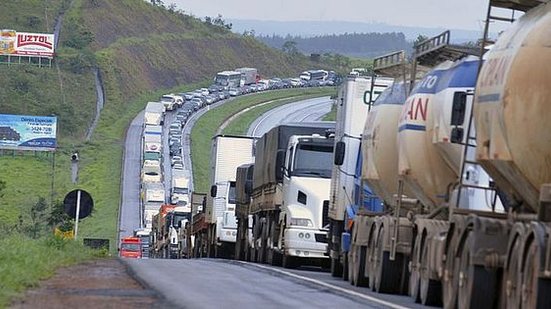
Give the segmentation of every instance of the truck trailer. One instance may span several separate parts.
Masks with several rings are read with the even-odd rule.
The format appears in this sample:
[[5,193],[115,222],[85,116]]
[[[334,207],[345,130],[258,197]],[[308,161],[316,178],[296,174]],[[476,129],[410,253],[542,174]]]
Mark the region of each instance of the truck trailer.
[[161,102],[148,102],[145,109],[144,114],[144,121],[143,126],[150,125],[163,125],[164,123],[164,117],[166,109],[165,108],[164,104]]
[[239,68],[235,69],[236,72],[240,72],[242,75],[242,84],[245,85],[255,84],[259,79],[258,70],[255,68],[249,68],[245,67],[243,68]]
[[235,214],[235,171],[238,166],[246,163],[250,163],[254,160],[253,149],[255,138],[246,136],[216,135],[212,140],[210,171],[211,184],[210,193],[207,197],[206,208],[202,217],[204,223],[201,227],[207,230],[196,231],[196,240],[207,245],[207,256],[222,257],[228,258],[233,257],[237,232],[237,228]]
[[[350,234],[350,224],[346,224],[345,220],[352,221],[350,215],[353,208],[355,177],[355,172],[359,155],[361,137],[366,119],[372,102],[388,85],[392,83],[392,79],[377,79],[377,84],[374,77],[350,77],[343,84],[339,90],[336,104],[337,108],[335,138],[335,154],[331,182],[331,189],[328,215],[330,219],[328,246],[328,252],[331,259],[331,271],[334,276],[342,275],[343,270],[347,276],[349,244]],[[373,203],[381,203],[374,199]]]
[[191,219],[191,212],[186,207],[180,207],[170,204],[164,204],[159,208],[159,212],[153,217],[151,233],[152,245],[152,256],[156,258],[168,258],[172,259],[181,258],[180,252],[180,230],[184,228]]

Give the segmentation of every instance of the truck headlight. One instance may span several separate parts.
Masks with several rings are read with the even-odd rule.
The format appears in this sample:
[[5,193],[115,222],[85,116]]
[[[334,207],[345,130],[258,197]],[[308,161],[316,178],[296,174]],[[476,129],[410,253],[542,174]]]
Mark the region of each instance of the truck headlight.
[[300,218],[291,218],[290,223],[290,225],[294,226],[313,227],[313,224],[311,220],[310,219]]

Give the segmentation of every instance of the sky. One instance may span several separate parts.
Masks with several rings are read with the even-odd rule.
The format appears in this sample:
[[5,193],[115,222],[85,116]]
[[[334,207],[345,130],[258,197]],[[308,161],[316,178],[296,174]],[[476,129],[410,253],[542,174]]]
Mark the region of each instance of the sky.
[[395,25],[427,27],[440,27],[473,30],[480,30],[484,27],[482,22],[486,13],[488,0],[350,0],[163,0],[166,5],[173,3],[179,8],[198,17],[213,16],[219,14],[228,19],[244,19],[290,21],[302,20],[331,21],[379,22]]

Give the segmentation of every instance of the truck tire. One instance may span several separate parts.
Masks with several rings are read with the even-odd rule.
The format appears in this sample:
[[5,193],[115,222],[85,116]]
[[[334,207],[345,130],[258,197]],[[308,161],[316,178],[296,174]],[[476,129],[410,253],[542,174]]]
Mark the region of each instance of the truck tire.
[[539,278],[539,273],[541,269],[541,252],[546,248],[542,248],[536,239],[532,239],[530,243],[528,243],[522,270],[522,304],[527,308],[551,308],[551,280]]
[[282,265],[284,268],[291,269],[297,268],[299,264],[298,263],[298,258],[296,257],[285,254],[284,254],[282,258]]
[[367,247],[363,246],[360,246],[359,249],[356,249],[357,259],[355,259],[353,271],[354,275],[353,274],[354,280],[354,285],[360,287],[367,287],[369,282],[369,278],[365,276],[366,262]]
[[429,245],[425,239],[423,248],[421,248],[422,254],[420,276],[420,293],[421,303],[426,306],[442,306],[442,287],[441,282],[436,280],[430,279],[429,266]]
[[390,252],[384,250],[384,240],[383,236],[385,232],[384,228],[381,228],[378,235],[377,245],[375,252],[376,256],[375,275],[375,291],[379,293],[399,293],[401,288],[399,282],[401,282],[401,275],[403,259],[403,255],[397,253],[394,261],[390,261]]
[[331,268],[330,266],[331,275],[334,277],[341,277],[343,272],[342,265],[340,262],[340,260],[338,259],[331,258]]
[[443,280],[443,305],[445,308],[449,308],[453,309],[457,308],[457,294],[459,274],[459,264],[456,257],[455,251],[455,243],[452,241],[449,245],[447,250]]
[[420,263],[421,247],[424,245],[420,243],[419,238],[420,237],[416,237],[413,244],[414,246],[412,251],[411,264],[408,293],[411,298],[413,298],[414,302],[419,303],[421,302],[420,295],[420,272],[419,270],[421,266]]
[[[485,269],[483,266],[475,265],[472,262],[471,244],[475,235],[471,232],[468,234],[461,252],[458,300],[458,307],[462,309],[465,308],[493,308],[495,303],[496,281],[495,274],[490,270]],[[536,307],[527,307],[531,309]]]
[[519,235],[514,235],[515,238],[509,250],[507,260],[503,272],[501,292],[502,291],[501,297],[502,305],[509,308],[521,308],[521,296],[522,278],[521,273],[522,247],[522,242]]

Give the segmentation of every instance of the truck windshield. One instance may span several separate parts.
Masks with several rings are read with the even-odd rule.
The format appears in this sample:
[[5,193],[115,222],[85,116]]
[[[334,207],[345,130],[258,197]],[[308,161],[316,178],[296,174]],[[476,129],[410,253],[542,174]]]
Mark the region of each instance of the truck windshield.
[[138,252],[141,251],[141,247],[140,244],[134,243],[122,243],[121,246],[121,250],[130,251]]
[[174,187],[174,193],[179,194],[188,194],[188,188],[184,188]]
[[228,203],[231,204],[236,204],[236,183],[234,182],[230,182],[230,184],[228,192]]
[[173,220],[172,225],[175,226],[179,226],[180,222],[185,219],[187,219],[189,222],[191,219],[191,213],[175,213],[173,216]]
[[319,177],[324,178],[331,178],[331,169],[333,162],[333,145],[309,144],[299,144],[296,150],[293,169],[291,172],[291,176]]

